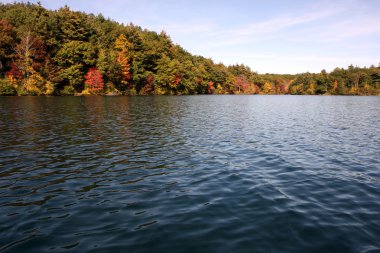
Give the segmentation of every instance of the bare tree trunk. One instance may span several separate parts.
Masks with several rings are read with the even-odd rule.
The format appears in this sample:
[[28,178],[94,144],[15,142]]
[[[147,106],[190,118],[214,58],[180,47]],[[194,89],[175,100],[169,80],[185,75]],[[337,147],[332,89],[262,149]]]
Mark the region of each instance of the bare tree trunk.
[[20,60],[19,67],[22,71],[24,75],[26,82],[26,86],[29,87],[30,83],[30,76],[32,69],[32,58],[35,52],[35,41],[33,36],[32,36],[30,31],[26,32],[26,33],[24,37],[22,37],[21,41],[17,46],[15,50],[17,54],[18,59]]
[[361,75],[357,74],[355,76],[354,83],[357,96],[359,93],[359,84],[360,76]]

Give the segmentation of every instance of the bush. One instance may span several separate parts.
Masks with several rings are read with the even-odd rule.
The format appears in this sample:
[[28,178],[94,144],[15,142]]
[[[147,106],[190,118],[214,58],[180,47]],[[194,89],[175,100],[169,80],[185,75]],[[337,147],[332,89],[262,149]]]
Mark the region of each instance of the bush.
[[40,96],[42,92],[41,91],[38,87],[34,86],[30,87],[27,91],[27,94],[33,96]]
[[61,90],[61,95],[66,96],[74,95],[75,91],[74,87],[73,87],[69,85],[66,86],[65,85],[62,91]]
[[132,96],[136,96],[137,94],[137,92],[135,88],[133,88],[129,90],[127,94]]
[[8,81],[4,79],[0,79],[0,96],[12,96],[17,95],[17,91],[16,88],[11,85]]
[[23,85],[19,87],[17,91],[18,95],[23,96],[37,96],[41,95],[42,92],[41,91],[38,87],[32,84],[30,85],[23,84]]
[[55,89],[55,84],[49,81],[48,80],[45,84],[45,88],[44,93],[46,95],[52,95],[54,93]]

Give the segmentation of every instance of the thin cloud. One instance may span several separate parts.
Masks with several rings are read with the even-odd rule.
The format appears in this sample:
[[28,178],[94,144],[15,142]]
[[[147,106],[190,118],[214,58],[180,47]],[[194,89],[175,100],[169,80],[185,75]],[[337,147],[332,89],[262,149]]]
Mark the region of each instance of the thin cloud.
[[369,19],[363,19],[358,22],[356,21],[347,21],[338,23],[331,26],[326,30],[321,31],[321,41],[325,42],[340,41],[351,38],[365,36],[375,34],[380,34],[380,18]]
[[313,62],[346,62],[353,61],[351,60],[362,62],[375,61],[378,59],[375,57],[342,57],[324,56],[320,56],[311,54],[309,55],[298,56],[283,54],[285,55],[271,54],[253,54],[249,55],[245,54],[235,54],[232,53],[228,54],[222,54],[218,55],[221,57],[225,57],[229,58],[233,57],[237,58],[254,59],[264,59],[269,60],[286,61],[290,61]]
[[[331,23],[326,25],[306,28],[298,32],[298,36],[289,36],[289,41],[301,43],[301,42],[305,42],[316,41],[322,43],[330,43],[343,41],[347,41],[347,39],[362,38],[369,35],[380,35],[380,17],[362,17],[356,19],[341,21],[335,23]],[[307,36],[310,34],[314,36]]]
[[165,19],[161,19],[160,21],[156,20],[156,25],[152,28],[157,31],[160,30],[164,30],[168,32],[169,34],[193,36],[199,36],[199,34],[207,34],[211,32],[215,31],[216,27],[217,27],[214,21],[213,21],[209,19],[203,19],[191,20],[187,22],[173,22]]
[[[215,46],[219,47],[233,45],[243,44],[253,42],[271,40],[284,36],[283,33],[291,28],[303,26],[307,25],[309,23],[318,21],[337,14],[342,10],[339,9],[332,10],[324,10],[317,12],[311,12],[300,15],[290,15],[279,17],[275,17],[271,19],[259,22],[255,22],[245,25],[228,29],[215,29],[215,24],[209,27],[214,29],[207,29],[207,33],[202,34],[197,36],[212,42],[210,43],[203,44],[203,47],[210,46]],[[213,41],[217,41],[217,43],[213,43]]]
[[332,15],[337,13],[337,11],[329,10],[325,10],[327,11],[313,12],[298,16],[288,16],[276,18],[262,22],[255,23],[230,31],[236,35],[259,35],[271,33],[275,32],[291,27],[298,25],[302,25],[325,18]]

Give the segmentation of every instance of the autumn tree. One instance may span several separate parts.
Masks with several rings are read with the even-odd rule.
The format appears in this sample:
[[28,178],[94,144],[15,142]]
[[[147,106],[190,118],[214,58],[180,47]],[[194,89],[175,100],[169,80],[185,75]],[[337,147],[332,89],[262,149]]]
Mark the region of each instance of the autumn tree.
[[29,82],[29,78],[30,74],[32,71],[32,57],[34,56],[36,48],[35,45],[35,39],[31,34],[29,30],[22,38],[20,42],[17,46],[15,50],[17,55],[17,64],[18,68],[22,71],[23,75],[26,80],[27,84]]
[[104,87],[104,83],[102,75],[100,71],[96,68],[90,68],[87,73],[85,77],[85,81],[86,89],[90,93],[98,93],[102,91]]
[[45,54],[46,54],[43,42],[37,36],[32,35],[30,31],[27,31],[24,36],[22,36],[20,43],[15,47],[16,57],[15,66],[22,72],[23,76],[23,91],[27,93],[39,94],[41,91],[41,87],[43,83],[43,78],[38,72],[42,66],[44,61]]
[[267,82],[264,83],[263,89],[263,93],[266,94],[271,94],[272,90],[272,85],[271,83],[267,81]]
[[215,82],[210,81],[208,84],[208,92],[209,94],[213,94],[215,90],[214,83]]
[[154,86],[155,78],[153,74],[154,73],[148,72],[143,85],[141,89],[139,91],[139,95],[149,95],[154,94]]
[[115,48],[117,51],[117,61],[120,66],[122,78],[121,81],[122,86],[120,87],[123,91],[127,88],[130,83],[131,76],[130,69],[130,65],[127,55],[128,57],[128,50],[131,46],[131,43],[129,43],[125,35],[123,34],[122,34],[116,39],[115,44]]
[[239,94],[244,93],[247,88],[249,87],[249,83],[247,79],[244,75],[240,75],[236,77],[235,78],[234,85],[235,89],[235,93]]
[[8,63],[11,60],[13,53],[12,47],[13,48],[15,43],[13,26],[11,25],[7,19],[0,19],[0,74],[4,72]]

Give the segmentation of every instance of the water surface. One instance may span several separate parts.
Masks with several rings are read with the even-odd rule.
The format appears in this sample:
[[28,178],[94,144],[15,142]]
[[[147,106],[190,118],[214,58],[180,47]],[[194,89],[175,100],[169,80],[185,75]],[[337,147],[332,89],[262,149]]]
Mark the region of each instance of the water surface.
[[164,96],[160,97],[0,97],[0,252],[266,252],[380,252],[380,97],[263,96]]

